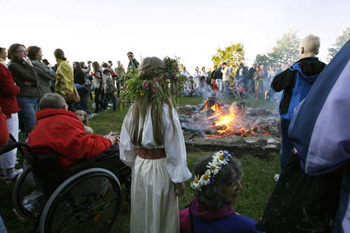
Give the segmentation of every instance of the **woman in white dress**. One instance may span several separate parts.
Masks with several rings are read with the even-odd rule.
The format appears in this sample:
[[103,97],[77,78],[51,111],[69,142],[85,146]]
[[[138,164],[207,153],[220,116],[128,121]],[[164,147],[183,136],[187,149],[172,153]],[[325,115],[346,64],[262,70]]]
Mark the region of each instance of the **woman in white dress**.
[[184,192],[184,182],[190,178],[191,174],[187,168],[185,143],[177,113],[175,109],[169,83],[170,77],[167,71],[165,62],[155,57],[147,57],[142,62],[139,68],[139,79],[143,80],[140,94],[133,103],[124,119],[120,140],[120,157],[123,162],[132,168],[130,233],[135,233],[166,233],[179,232],[179,209],[177,196]]

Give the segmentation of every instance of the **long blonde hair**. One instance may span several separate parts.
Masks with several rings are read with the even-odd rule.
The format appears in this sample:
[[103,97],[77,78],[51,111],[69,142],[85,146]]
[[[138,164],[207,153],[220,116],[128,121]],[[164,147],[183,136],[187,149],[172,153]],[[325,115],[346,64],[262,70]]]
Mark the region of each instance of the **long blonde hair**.
[[[155,83],[154,86],[156,88],[154,92],[147,92],[135,100],[131,110],[132,112],[132,120],[128,130],[129,132],[131,142],[138,146],[142,146],[142,137],[144,125],[144,121],[148,110],[151,108],[151,114],[154,140],[157,145],[164,145],[163,113],[163,106],[164,104],[168,105],[169,113],[172,123],[173,123],[172,111],[174,107],[174,103],[172,95],[167,83],[163,81],[168,79],[169,75],[166,71],[165,63],[160,59],[156,57],[146,57],[141,63],[138,74],[140,79],[147,80],[151,80]],[[158,91],[165,93],[159,97],[159,92],[156,99],[153,94]],[[142,124],[139,124],[141,120]]]

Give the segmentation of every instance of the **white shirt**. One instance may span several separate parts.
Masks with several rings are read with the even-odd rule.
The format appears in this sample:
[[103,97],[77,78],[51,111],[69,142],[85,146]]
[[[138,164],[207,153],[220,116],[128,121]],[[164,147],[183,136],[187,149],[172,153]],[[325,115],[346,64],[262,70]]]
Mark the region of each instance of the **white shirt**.
[[231,68],[227,66],[225,68],[220,71],[223,73],[223,81],[229,81],[230,74],[231,72]]
[[[157,146],[154,140],[153,135],[154,135],[153,131],[151,113],[151,108],[148,109],[144,122],[140,118],[140,126],[143,126],[142,147],[150,149],[160,148],[164,148],[166,153],[166,164],[170,178],[173,183],[181,183],[191,178],[191,174],[187,167],[187,156],[184,138],[176,110],[173,108],[172,114],[174,125],[172,123],[170,118],[168,105],[164,104],[163,107],[163,118],[164,140],[164,145],[160,146]],[[119,148],[120,152],[120,158],[127,166],[133,167],[133,164],[137,155],[136,151],[136,147],[130,140],[130,136],[128,130],[132,120],[132,110],[133,106],[131,106],[126,116],[125,116],[121,131]]]
[[208,73],[204,71],[200,71],[200,76],[202,77],[203,75],[206,79],[208,77]]
[[181,72],[181,75],[188,77],[187,78],[191,77],[190,76],[190,75],[188,71],[186,70],[181,70],[180,74]]

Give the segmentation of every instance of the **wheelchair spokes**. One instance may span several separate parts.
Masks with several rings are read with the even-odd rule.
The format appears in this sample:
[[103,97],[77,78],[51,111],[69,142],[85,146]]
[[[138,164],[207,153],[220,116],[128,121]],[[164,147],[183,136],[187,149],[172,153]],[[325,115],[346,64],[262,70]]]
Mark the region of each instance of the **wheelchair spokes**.
[[46,215],[45,224],[45,232],[51,233],[78,232],[108,232],[116,217],[118,212],[121,200],[121,192],[119,182],[115,182],[115,180],[105,174],[87,174],[88,177],[81,179],[76,182],[71,182],[74,184],[63,188],[50,204],[50,206],[45,214]]

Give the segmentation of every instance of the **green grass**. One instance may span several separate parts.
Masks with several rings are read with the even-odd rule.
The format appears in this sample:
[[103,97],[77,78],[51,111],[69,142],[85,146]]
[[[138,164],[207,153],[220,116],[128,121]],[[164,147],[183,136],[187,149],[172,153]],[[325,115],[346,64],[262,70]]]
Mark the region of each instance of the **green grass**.
[[[279,172],[279,157],[276,152],[267,156],[268,159],[260,159],[248,154],[240,154],[239,159],[242,164],[245,174],[243,178],[243,188],[237,201],[234,206],[236,211],[242,215],[248,216],[256,220],[260,219],[266,204],[274,186],[274,182],[273,178],[274,174]],[[31,222],[19,222],[12,211],[11,194],[14,185],[0,182],[0,212],[5,222],[7,228],[10,233],[26,233],[31,231],[35,224]],[[128,109],[128,106],[119,106],[117,113],[109,110],[94,117],[90,122],[91,126],[96,134],[107,134],[111,131],[120,132],[123,119]],[[124,201],[120,212],[116,222],[111,232],[129,232],[129,214],[127,210],[125,201]],[[188,166],[192,172],[193,165],[202,157],[213,154],[213,151],[197,151],[188,151]],[[184,195],[179,198],[180,210],[190,203],[193,197],[193,193],[189,186],[190,180],[186,184],[186,191]],[[198,104],[203,102],[205,98],[195,97],[178,97],[177,101],[178,105]],[[254,100],[245,101],[247,106],[254,107],[263,105],[270,109],[274,109],[275,105],[269,102],[258,102]],[[236,99],[228,98],[224,102],[230,103]]]

